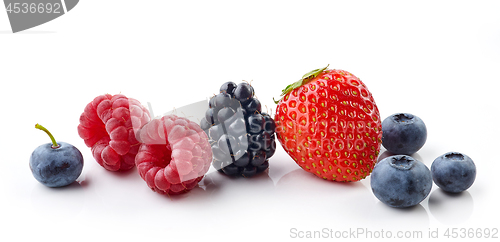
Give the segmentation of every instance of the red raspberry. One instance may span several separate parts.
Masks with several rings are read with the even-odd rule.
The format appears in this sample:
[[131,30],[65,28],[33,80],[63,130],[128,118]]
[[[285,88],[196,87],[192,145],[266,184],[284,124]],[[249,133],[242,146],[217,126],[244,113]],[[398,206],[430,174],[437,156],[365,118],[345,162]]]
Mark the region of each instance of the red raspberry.
[[91,148],[92,153],[96,161],[107,170],[114,171],[131,169],[135,164],[135,156],[138,151],[140,143],[136,139],[135,134],[140,128],[150,120],[150,115],[147,109],[142,106],[139,101],[120,94],[115,95],[106,94],[97,97],[85,107],[84,111],[80,117],[80,123],[78,127],[78,132],[81,138],[84,139],[86,145]]
[[184,193],[194,188],[207,172],[210,167],[212,160],[212,152],[206,133],[201,129],[199,125],[187,119],[173,115],[169,115],[161,118],[152,120],[141,129],[138,136],[142,144],[135,159],[138,171],[141,176],[152,190],[161,194],[177,194]]

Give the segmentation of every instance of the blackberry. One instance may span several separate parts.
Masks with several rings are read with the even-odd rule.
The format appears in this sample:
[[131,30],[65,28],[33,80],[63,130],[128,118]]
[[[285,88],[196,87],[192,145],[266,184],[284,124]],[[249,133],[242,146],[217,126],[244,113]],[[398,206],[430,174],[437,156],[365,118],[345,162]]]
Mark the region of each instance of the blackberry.
[[250,177],[266,170],[269,166],[269,160],[274,154],[276,149],[275,134],[275,123],[271,116],[261,110],[261,103],[255,96],[253,87],[247,83],[243,83],[237,84],[233,82],[226,82],[220,88],[220,93],[212,97],[209,102],[209,107],[205,113],[205,118],[202,119],[200,125],[205,131],[209,138],[213,155],[213,167],[218,171],[229,176],[237,176]]

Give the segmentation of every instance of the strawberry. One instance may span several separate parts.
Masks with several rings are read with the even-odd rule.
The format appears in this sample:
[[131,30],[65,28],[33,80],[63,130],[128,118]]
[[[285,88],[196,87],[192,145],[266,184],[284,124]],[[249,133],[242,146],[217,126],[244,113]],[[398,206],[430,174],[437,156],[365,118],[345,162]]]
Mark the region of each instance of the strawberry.
[[327,67],[320,69],[314,70],[304,75],[302,79],[288,86],[282,91],[281,98],[277,104],[275,117],[277,138],[285,150],[301,168],[326,180],[339,181],[358,181],[367,177],[373,169],[377,161],[381,143],[382,131],[379,111],[371,94],[364,83],[358,78],[349,72],[341,70],[331,70]]

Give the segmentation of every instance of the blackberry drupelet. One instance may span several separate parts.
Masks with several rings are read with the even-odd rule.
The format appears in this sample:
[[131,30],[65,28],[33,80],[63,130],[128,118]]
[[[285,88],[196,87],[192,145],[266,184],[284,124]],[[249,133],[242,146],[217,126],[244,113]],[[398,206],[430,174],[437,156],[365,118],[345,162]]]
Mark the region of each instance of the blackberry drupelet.
[[269,158],[273,156],[276,150],[275,135],[275,123],[268,113],[262,112],[261,102],[255,97],[254,88],[249,84],[244,82],[239,84],[232,82],[226,82],[220,88],[220,93],[212,97],[209,102],[209,107],[205,114],[205,118],[201,120],[200,125],[208,135],[212,150],[213,156],[213,166],[220,172],[230,176],[237,176],[250,177],[266,170],[269,166]]

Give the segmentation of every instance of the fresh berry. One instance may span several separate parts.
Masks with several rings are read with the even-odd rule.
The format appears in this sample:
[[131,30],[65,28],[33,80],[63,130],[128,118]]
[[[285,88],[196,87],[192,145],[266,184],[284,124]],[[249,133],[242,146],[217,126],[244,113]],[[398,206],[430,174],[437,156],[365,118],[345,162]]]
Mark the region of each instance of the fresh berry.
[[374,194],[380,201],[389,206],[399,208],[410,207],[418,204],[426,198],[430,192],[432,187],[432,178],[431,173],[427,167],[421,162],[409,156],[403,155],[394,155],[386,158],[380,161],[373,170],[371,177],[371,187]]
[[431,170],[433,179],[435,184],[442,189],[447,192],[454,193],[458,193],[466,190],[474,183],[476,175],[476,167],[472,159],[466,155],[458,152],[449,152],[435,159],[431,166]]
[[230,176],[238,176],[249,177],[264,171],[269,167],[269,159],[274,153],[276,149],[274,130],[275,126],[274,120],[266,113],[262,111],[261,102],[255,97],[254,88],[249,84],[244,82],[237,85],[232,82],[226,82],[220,88],[220,93],[211,98],[209,102],[209,108],[205,114],[205,118],[201,120],[200,125],[207,134],[210,141],[213,154],[213,165],[218,171]]
[[390,153],[397,154],[412,155],[422,148],[426,141],[427,137],[427,130],[423,121],[417,116],[407,113],[396,113],[386,118],[382,123],[382,144]]
[[52,141],[52,143],[48,143],[38,146],[33,152],[30,158],[29,165],[33,175],[39,182],[49,187],[60,187],[69,185],[75,181],[80,175],[82,171],[84,163],[82,154],[77,148],[72,145],[65,142],[57,142],[49,131],[41,125],[37,124],[34,127],[47,133]]
[[120,94],[114,95],[105,94],[97,97],[85,107],[84,111],[80,117],[80,123],[78,126],[78,132],[80,136],[91,149],[93,156],[98,163],[106,169],[111,171],[128,170],[135,166],[135,156],[137,153],[140,145],[136,138],[135,133],[145,124],[151,119],[148,110],[144,107],[136,100]]
[[284,149],[299,166],[305,170],[327,180],[340,181],[357,181],[365,178],[370,174],[376,162],[379,153],[382,134],[379,111],[371,94],[363,82],[352,74],[342,70],[330,70],[326,67],[306,73],[301,80],[288,86],[283,90],[282,99],[278,102],[275,116],[277,137]]
[[211,148],[206,134],[199,125],[187,119],[173,115],[169,115],[158,119],[154,119],[143,127],[138,133],[141,144],[135,160],[139,174],[145,180],[147,184],[152,190],[161,194],[178,194],[187,192],[195,187],[204,176],[210,167],[212,156]]

